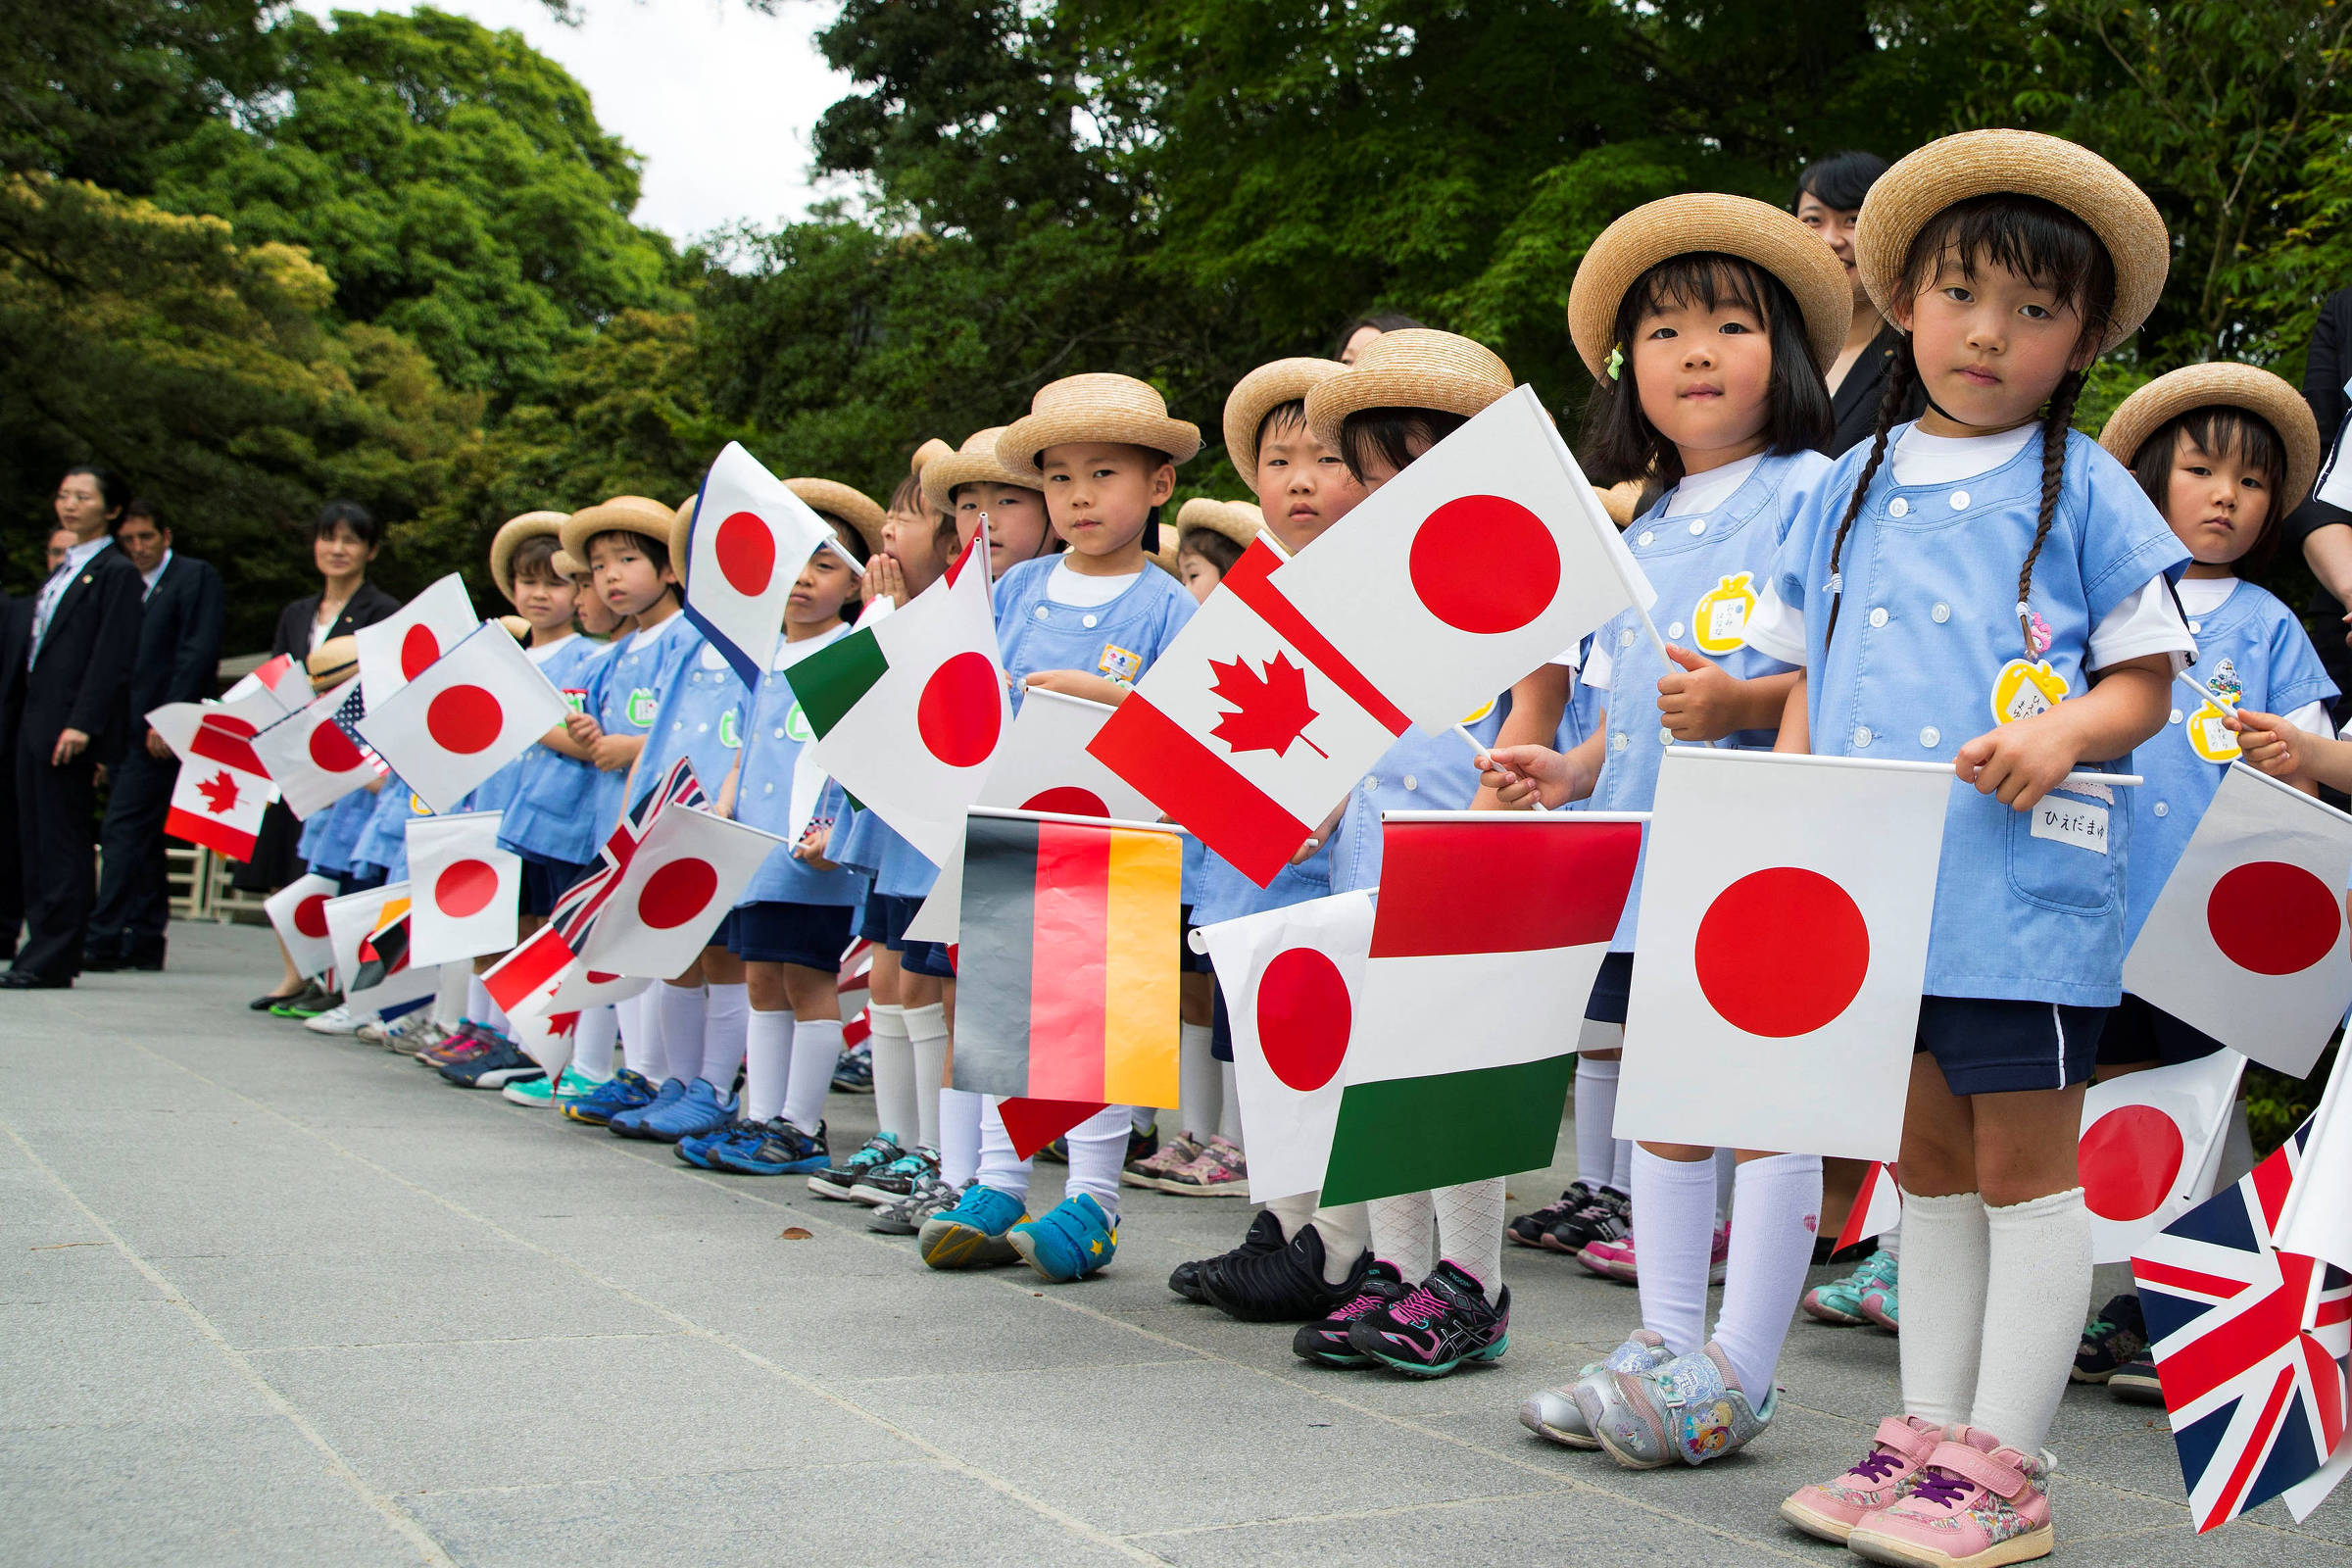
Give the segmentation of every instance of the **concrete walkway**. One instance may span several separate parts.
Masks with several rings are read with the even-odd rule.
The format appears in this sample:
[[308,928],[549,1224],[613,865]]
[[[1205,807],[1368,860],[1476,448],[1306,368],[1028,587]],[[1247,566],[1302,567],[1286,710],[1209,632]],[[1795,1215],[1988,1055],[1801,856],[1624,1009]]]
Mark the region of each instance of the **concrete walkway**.
[[[1169,1267],[1238,1240],[1244,1204],[1135,1195],[1113,1270],[1083,1286],[1049,1288],[1024,1272],[941,1276],[796,1180],[713,1179],[669,1154],[445,1085],[404,1058],[252,1014],[242,1005],[275,968],[266,932],[195,925],[174,930],[170,975],[91,976],[75,990],[0,999],[0,1564],[810,1563],[1818,1563],[1857,1560],[1782,1528],[1773,1510],[1791,1487],[1850,1462],[1894,1397],[1895,1341],[1799,1321],[1789,1340],[1781,1422],[1754,1449],[1699,1471],[1636,1474],[1534,1440],[1514,1420],[1520,1396],[1613,1345],[1635,1321],[1635,1295],[1553,1256],[1512,1250],[1513,1346],[1502,1365],[1435,1383],[1312,1369],[1289,1354],[1289,1330],[1238,1325],[1164,1290]],[[2352,1495],[2296,1529],[2278,1503],[2202,1541],[2189,1533],[2169,1436],[2151,1412],[2078,1389],[2059,1422],[2061,1561],[2352,1567]],[[834,1135],[852,1146],[871,1128],[871,1100],[834,1097]],[[1556,1193],[1557,1171],[1519,1178],[1515,1212]]]

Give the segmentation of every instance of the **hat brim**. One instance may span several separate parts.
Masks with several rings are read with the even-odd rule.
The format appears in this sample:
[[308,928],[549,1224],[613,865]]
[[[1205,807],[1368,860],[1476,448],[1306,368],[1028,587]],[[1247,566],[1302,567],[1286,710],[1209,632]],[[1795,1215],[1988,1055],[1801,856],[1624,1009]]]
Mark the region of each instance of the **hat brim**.
[[869,557],[881,551],[883,529],[887,514],[884,509],[863,493],[838,481],[816,477],[796,477],[785,480],[787,488],[811,508],[840,517],[853,527],[866,547]]
[[1034,413],[1009,424],[997,442],[997,459],[1021,486],[1042,490],[1046,480],[1037,461],[1044,452],[1058,445],[1104,443],[1131,445],[1163,454],[1171,464],[1182,464],[1198,454],[1201,444],[1200,429],[1189,421],[1123,409],[1076,407]]
[[496,531],[490,549],[490,569],[496,586],[512,605],[515,600],[512,571],[513,558],[524,541],[533,537],[556,537],[560,540],[566,514],[551,511],[535,511],[513,517]]
[[2285,492],[2274,505],[2275,515],[2282,516],[2308,497],[2322,458],[2322,440],[2315,416],[2299,392],[2278,376],[2255,367],[2230,363],[2211,363],[2177,369],[2138,388],[2119,406],[2099,432],[2099,443],[2108,453],[2129,467],[2145,442],[2174,417],[2202,408],[2225,407],[2245,411],[2263,419],[2278,434],[2285,449]]
[[922,482],[926,503],[937,512],[950,514],[956,510],[952,492],[958,486],[973,483],[992,483],[1034,490],[1038,489],[1038,483],[1011,471],[991,452],[957,452],[936,460],[924,468]]
[[2013,194],[2045,199],[2087,223],[2106,249],[2117,276],[2112,321],[2098,348],[2104,354],[2135,332],[2158,302],[2169,269],[2169,237],[2163,219],[2144,192],[2107,161],[2073,141],[2015,129],[1984,129],[1940,138],[1899,160],[1874,182],[1859,214],[1853,239],[1858,270],[1874,303],[1892,320],[1906,259],[1917,236],[1937,214],[1959,202],[1980,196]]
[[1187,501],[1179,511],[1175,530],[1181,547],[1181,537],[1197,530],[1217,533],[1245,550],[1263,528],[1262,519],[1243,511],[1240,504],[1198,497]]
[[676,510],[649,498],[624,494],[572,514],[562,526],[560,537],[564,551],[588,570],[591,566],[588,542],[598,534],[618,531],[635,533],[670,544],[673,559],[679,555],[683,541],[682,530],[676,529]]
[[1293,401],[1303,401],[1316,386],[1348,368],[1336,361],[1299,357],[1271,362],[1249,372],[1230,392],[1223,412],[1221,430],[1229,461],[1246,484],[1252,480],[1256,464],[1259,432],[1267,415],[1276,408]]
[[1371,368],[1351,368],[1314,387],[1307,396],[1306,411],[1310,431],[1327,449],[1340,452],[1344,423],[1349,415],[1373,409],[1423,409],[1472,417],[1511,390],[1482,376],[1430,368],[1383,366]]

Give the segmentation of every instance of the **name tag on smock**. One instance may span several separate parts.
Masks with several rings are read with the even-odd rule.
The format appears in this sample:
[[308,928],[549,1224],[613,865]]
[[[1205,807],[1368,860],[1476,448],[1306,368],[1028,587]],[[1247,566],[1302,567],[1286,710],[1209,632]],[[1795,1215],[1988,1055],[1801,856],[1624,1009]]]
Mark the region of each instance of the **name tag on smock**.
[[2101,806],[2063,799],[2054,794],[2046,797],[2033,808],[2032,837],[2056,841],[2103,855],[2108,854],[2109,809]]

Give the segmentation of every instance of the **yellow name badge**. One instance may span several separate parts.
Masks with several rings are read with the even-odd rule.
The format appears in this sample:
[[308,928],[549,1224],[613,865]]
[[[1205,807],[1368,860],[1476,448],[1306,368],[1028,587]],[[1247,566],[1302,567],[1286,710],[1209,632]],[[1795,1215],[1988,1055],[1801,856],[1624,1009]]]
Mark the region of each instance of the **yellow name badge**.
[[1691,615],[1692,638],[1700,652],[1717,655],[1731,654],[1744,645],[1744,625],[1759,601],[1751,573],[1744,571],[1721,578],[1717,587],[1698,599]]
[[1140,672],[1143,661],[1140,655],[1113,644],[1106,643],[1098,660],[1098,670],[1112,681],[1132,683]]
[[1496,707],[1496,699],[1490,699],[1463,716],[1459,722],[1465,726],[1476,724],[1491,715]]
[[2046,660],[2029,664],[2023,658],[2011,660],[2001,670],[1992,687],[1990,707],[1996,723],[2006,723],[2045,712],[2069,696],[2069,686]]
[[2240,758],[2241,749],[2233,733],[2227,726],[2224,714],[2214,704],[2205,701],[2187,719],[2183,727],[2192,750],[2204,760],[2215,763],[2228,763]]

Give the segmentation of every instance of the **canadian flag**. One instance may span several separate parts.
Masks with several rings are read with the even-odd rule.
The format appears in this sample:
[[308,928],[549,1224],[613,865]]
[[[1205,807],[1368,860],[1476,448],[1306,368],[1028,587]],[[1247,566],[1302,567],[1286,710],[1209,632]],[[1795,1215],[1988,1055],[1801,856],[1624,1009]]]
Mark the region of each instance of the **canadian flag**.
[[459,575],[452,573],[432,583],[394,614],[355,632],[362,687],[370,711],[389,700],[402,686],[417,677],[481,625]]
[[207,715],[195,726],[181,755],[182,762],[169,807],[165,829],[168,835],[209,848],[236,861],[251,860],[261,823],[273,790],[266,768],[254,752],[249,729],[241,733],[242,720]]
[[1949,767],[1675,745],[1663,754],[1654,802],[1614,1132],[1623,1138],[1891,1160],[1899,1146],[1951,776]]
[[812,553],[832,539],[832,531],[815,513],[739,444],[730,441],[709,469],[697,498],[688,537],[684,609],[689,619],[735,668],[748,687],[757,684],[775,651],[787,601],[797,578]]
[[415,891],[412,943],[412,961],[430,965],[507,951],[514,946],[517,937],[520,857],[497,846],[502,810],[409,818],[406,827],[409,877]]
[[513,1016],[548,1014],[565,977],[575,963],[576,956],[554,926],[547,924],[516,945],[482,975],[486,991],[501,1008]]
[[306,818],[383,774],[383,768],[352,739],[339,720],[340,710],[360,697],[359,686],[347,681],[260,732],[253,740],[253,749],[297,818]]
[[334,956],[325,913],[325,904],[338,895],[338,884],[332,878],[307,873],[269,898],[264,906],[297,972],[316,979],[333,967]]
[[1840,1250],[1861,1241],[1885,1234],[1899,1222],[1901,1209],[1899,1189],[1894,1166],[1882,1161],[1872,1161],[1867,1169],[1835,1245]]
[[585,970],[660,978],[679,974],[693,962],[769,854],[784,842],[781,838],[697,808],[679,807],[663,811],[637,845],[616,886],[604,904],[578,956]]
[[433,812],[445,812],[562,721],[568,710],[563,697],[501,624],[483,623],[380,706],[371,698],[359,725],[364,736]]
[[2352,866],[2352,817],[2246,766],[2232,762],[2124,960],[2123,988],[2268,1067],[2297,1078],[2307,1076],[2352,1001],[2352,950],[2345,933],[2345,889]]
[[1289,601],[1275,577],[1293,570],[1262,534],[1246,552],[1090,743],[1088,752],[1261,887],[1270,882],[1328,813],[1411,721]]
[[2228,1124],[2246,1058],[2226,1048],[2196,1060],[2121,1075],[2090,1087],[2084,1098],[2079,1151],[2081,1182],[2092,1220],[2093,1263],[2125,1262],[2152,1237],[2213,1194]]

